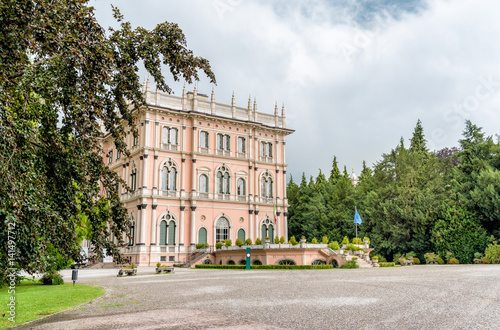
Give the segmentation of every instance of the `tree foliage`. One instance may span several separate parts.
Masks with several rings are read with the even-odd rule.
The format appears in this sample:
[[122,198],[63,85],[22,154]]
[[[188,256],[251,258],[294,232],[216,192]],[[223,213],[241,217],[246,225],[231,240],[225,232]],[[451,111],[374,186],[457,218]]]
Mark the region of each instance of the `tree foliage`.
[[215,84],[215,78],[207,60],[196,56],[187,48],[184,35],[176,24],[165,22],[150,31],[143,28],[133,28],[114,7],[114,16],[120,24],[120,29],[110,29],[108,33],[99,25],[87,0],[48,1],[44,0],[3,0],[0,5],[0,171],[0,239],[2,247],[7,247],[7,241],[13,239],[15,243],[10,264],[5,248],[0,255],[0,268],[15,266],[30,272],[41,272],[48,268],[50,248],[64,259],[78,260],[80,256],[79,242],[83,235],[91,242],[98,256],[102,256],[103,248],[117,256],[118,249],[109,238],[111,234],[120,242],[128,226],[127,213],[120,203],[115,184],[121,180],[104,165],[100,140],[104,129],[111,134],[119,151],[128,156],[124,137],[127,124],[136,136],[134,109],[145,104],[139,82],[138,63],[142,62],[160,90],[171,92],[161,71],[161,66],[166,65],[175,81],[182,78],[189,82],[198,79],[198,70],[202,70]]
[[438,252],[444,259],[448,253],[453,253],[461,263],[471,263],[475,252],[483,252],[490,235],[498,238],[500,234],[500,143],[484,135],[480,128],[468,121],[458,147],[447,148],[434,152],[428,151],[422,123],[418,120],[411,138],[409,148],[405,147],[404,138],[400,140],[398,145],[370,168],[364,163],[356,188],[351,183],[344,168],[344,175],[340,173],[335,156],[330,177],[326,182],[320,172],[316,180],[311,179],[308,185],[304,174],[300,187],[291,180],[287,190],[290,204],[289,229],[290,235],[305,235],[309,239],[326,235],[331,240],[341,241],[344,236],[354,237],[354,210],[356,206],[364,222],[359,227],[358,236],[368,236],[378,253],[390,259],[397,254],[412,254],[422,259],[427,252]]

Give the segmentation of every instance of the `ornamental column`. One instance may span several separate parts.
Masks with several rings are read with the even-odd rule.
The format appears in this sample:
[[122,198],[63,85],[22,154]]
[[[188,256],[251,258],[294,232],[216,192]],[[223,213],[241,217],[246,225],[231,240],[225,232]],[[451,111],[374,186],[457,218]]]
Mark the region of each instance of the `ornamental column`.
[[[259,211],[258,210],[254,210],[255,216],[255,239],[257,239],[258,238],[260,234],[259,233],[260,229],[258,225],[258,215]],[[263,237],[262,239],[264,239]]]
[[156,245],[156,210],[158,205],[154,204],[152,205],[152,209],[151,228],[151,237],[150,241],[151,241],[150,245]]
[[147,189],[147,162],[148,154],[144,154],[143,159],[143,176],[142,180],[143,184],[142,187],[143,189]]
[[142,208],[140,212],[141,212],[141,220],[140,239],[140,243],[137,244],[140,245],[145,245],[145,241],[146,223],[146,210],[147,204],[142,204],[141,207]]
[[195,240],[196,242],[195,235],[196,217],[195,213],[196,207],[197,206],[191,206],[191,240],[190,245],[193,246],[195,245]]
[[180,229],[179,244],[180,246],[184,246],[184,221],[185,213],[184,215],[185,207],[186,206],[180,206],[180,212],[181,210],[180,217]]
[[285,239],[287,243],[289,239],[288,238],[288,233],[287,216],[287,212],[285,212],[283,213],[284,217],[284,222],[285,238]]
[[253,243],[255,242],[254,231],[253,214],[253,210],[249,210],[249,227],[250,234],[249,232],[249,237],[252,241]]
[[[158,193],[158,189],[157,185],[158,179],[158,171],[157,169],[158,155],[154,155],[154,160],[153,177],[153,195],[159,194]],[[156,154],[156,151],[155,152]]]

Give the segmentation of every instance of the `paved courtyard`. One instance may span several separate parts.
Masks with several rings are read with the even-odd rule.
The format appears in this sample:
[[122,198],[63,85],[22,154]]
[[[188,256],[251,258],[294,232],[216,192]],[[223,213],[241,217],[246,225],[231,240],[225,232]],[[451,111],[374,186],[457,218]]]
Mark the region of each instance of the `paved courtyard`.
[[[22,328],[49,329],[290,329],[481,329],[500,329],[500,265],[445,265],[351,270],[264,271],[176,269],[175,274],[154,275],[154,268],[140,268],[137,276],[116,278],[116,269],[80,270],[78,283],[102,286],[108,293],[92,302],[30,324]],[[70,281],[71,271],[63,271],[64,279]]]

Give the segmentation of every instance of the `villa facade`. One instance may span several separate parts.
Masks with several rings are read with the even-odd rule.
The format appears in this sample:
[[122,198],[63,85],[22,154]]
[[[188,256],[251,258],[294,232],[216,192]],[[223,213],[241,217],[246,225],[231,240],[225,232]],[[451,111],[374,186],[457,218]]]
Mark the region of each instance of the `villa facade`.
[[145,84],[144,95],[148,105],[140,108],[137,113],[138,138],[134,138],[132,132],[127,133],[126,142],[132,155],[128,158],[117,153],[110,135],[103,138],[104,161],[132,188],[130,193],[123,187],[118,187],[122,202],[129,212],[132,222],[129,245],[121,252],[135,264],[141,266],[153,265],[158,262],[169,264],[180,262],[200,243],[207,243],[211,246],[225,239],[246,241],[249,237],[254,243],[257,238],[284,236],[287,242],[286,153],[286,137],[294,131],[287,128],[284,106],[279,113],[277,105],[272,114],[258,112],[256,103],[249,100],[247,108],[237,107],[233,96],[230,104],[216,103],[213,90],[210,97],[197,93],[196,86],[191,93],[184,88],[180,97],[149,90],[149,81]]

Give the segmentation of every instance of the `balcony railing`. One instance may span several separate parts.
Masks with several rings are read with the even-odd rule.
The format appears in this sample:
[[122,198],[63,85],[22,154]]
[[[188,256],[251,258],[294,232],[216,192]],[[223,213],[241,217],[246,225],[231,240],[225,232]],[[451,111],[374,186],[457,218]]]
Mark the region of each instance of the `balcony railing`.
[[179,197],[179,192],[174,190],[160,190],[159,193],[159,195],[167,197]]
[[273,163],[273,157],[264,156],[260,156],[260,161],[262,162]]
[[167,150],[176,151],[178,150],[178,145],[176,144],[162,143],[162,148]]
[[216,151],[217,155],[224,156],[230,156],[230,150],[226,150],[218,149]]

